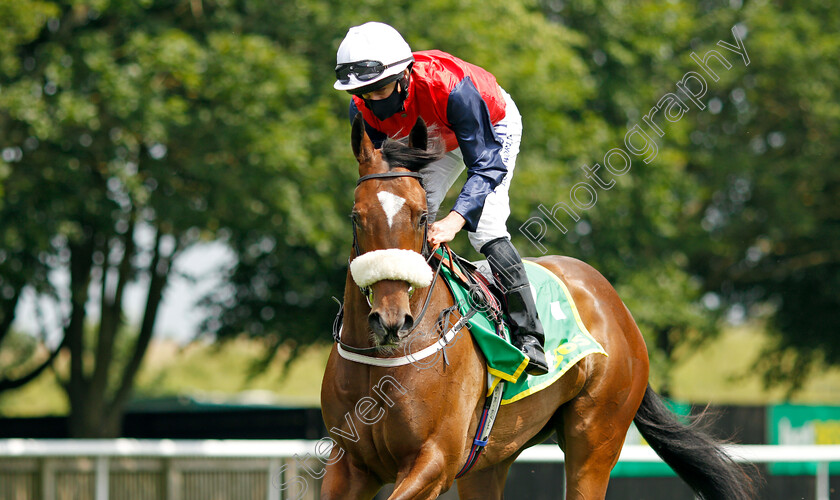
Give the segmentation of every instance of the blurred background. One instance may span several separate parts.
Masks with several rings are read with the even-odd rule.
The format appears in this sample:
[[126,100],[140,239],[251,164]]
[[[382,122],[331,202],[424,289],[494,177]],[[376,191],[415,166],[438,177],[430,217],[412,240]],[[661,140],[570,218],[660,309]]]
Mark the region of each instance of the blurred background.
[[[341,297],[352,237],[348,218],[357,171],[349,146],[348,95],[333,90],[336,48],[350,26],[376,19],[398,28],[414,50],[441,49],[490,70],[516,101],[524,119],[524,135],[514,182],[509,228],[522,255],[564,254],[588,261],[613,283],[641,326],[650,350],[653,387],[683,407],[712,405],[721,411],[720,434],[741,443],[840,444],[840,70],[840,8],[829,0],[772,1],[466,0],[456,2],[205,0],[0,0],[0,437],[320,438],[319,389],[337,307],[331,296]],[[603,181],[616,181],[562,230],[550,223],[538,245],[518,229],[559,202],[569,203],[570,188],[586,179],[580,167],[600,162],[638,124],[656,144],[656,156],[632,154],[632,168],[619,177],[600,170]],[[715,49],[732,67],[709,60],[719,80],[706,77],[707,91],[675,120],[654,117],[660,135],[644,119],[690,70],[705,74],[695,59]],[[524,465],[511,476],[537,488],[529,496],[540,499],[541,481],[558,481],[556,470]],[[769,489],[791,488],[782,499],[813,492],[812,478],[796,482],[795,470]],[[462,234],[452,246],[467,257],[477,257]],[[740,35],[747,58],[725,47],[738,45],[732,30]]]

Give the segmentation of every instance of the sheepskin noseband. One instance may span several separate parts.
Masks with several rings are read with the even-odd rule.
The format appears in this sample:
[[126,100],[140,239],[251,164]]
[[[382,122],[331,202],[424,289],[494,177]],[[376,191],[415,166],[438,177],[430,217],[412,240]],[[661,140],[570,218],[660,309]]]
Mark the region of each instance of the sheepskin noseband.
[[381,280],[390,280],[405,281],[417,288],[422,288],[430,285],[434,273],[422,255],[411,250],[401,249],[385,249],[367,252],[355,258],[350,264],[351,274],[358,287],[365,288]]

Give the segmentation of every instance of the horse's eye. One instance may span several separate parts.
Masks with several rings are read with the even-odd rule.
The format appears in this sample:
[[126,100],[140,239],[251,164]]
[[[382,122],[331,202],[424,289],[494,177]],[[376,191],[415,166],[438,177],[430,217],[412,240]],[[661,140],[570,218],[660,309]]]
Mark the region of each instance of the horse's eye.
[[353,211],[352,213],[351,211],[350,217],[351,221],[356,224],[359,224],[360,218],[360,216],[358,212]]
[[428,220],[428,214],[425,212],[423,212],[420,216],[418,224],[420,226],[422,226],[426,224]]

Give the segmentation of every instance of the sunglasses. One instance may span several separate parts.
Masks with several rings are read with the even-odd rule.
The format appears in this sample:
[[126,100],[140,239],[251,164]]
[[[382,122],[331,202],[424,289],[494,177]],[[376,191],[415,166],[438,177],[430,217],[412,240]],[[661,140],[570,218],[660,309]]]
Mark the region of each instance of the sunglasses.
[[367,60],[354,62],[350,63],[340,64],[335,67],[336,76],[339,82],[343,84],[349,83],[351,74],[355,76],[359,81],[369,81],[381,75],[387,69],[406,62],[412,61],[414,57],[410,57],[391,64],[384,64],[379,61]]

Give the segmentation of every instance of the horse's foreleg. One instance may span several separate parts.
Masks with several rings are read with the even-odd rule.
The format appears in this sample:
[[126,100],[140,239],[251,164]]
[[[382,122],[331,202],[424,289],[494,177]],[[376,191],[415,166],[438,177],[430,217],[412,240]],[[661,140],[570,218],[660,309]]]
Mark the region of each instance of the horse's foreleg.
[[503,500],[504,488],[509,469],[515,458],[510,459],[474,472],[469,473],[457,480],[457,485],[460,500]]
[[321,500],[345,499],[358,500],[368,500],[373,498],[382,486],[372,474],[353,465],[348,457],[344,457],[333,464],[327,466],[321,487]]
[[448,476],[445,471],[446,460],[444,454],[436,447],[427,446],[418,454],[407,473],[398,475],[394,491],[388,500],[412,500],[435,499],[441,493],[450,487],[454,478]]

